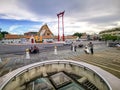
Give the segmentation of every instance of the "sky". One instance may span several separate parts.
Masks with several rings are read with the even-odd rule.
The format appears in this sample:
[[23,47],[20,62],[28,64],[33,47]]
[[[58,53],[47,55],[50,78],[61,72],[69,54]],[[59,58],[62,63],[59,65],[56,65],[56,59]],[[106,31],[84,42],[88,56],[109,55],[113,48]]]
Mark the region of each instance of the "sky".
[[[42,25],[47,24],[50,29],[54,35],[57,35],[58,33],[58,19],[57,14],[63,11],[65,11],[64,16],[64,34],[67,35],[71,35],[75,33],[75,32],[92,34],[97,33],[98,33],[103,30],[110,29],[116,27],[120,27],[120,0],[0,0],[0,25],[1,31],[6,31],[12,34],[23,34],[26,32],[33,31],[38,32],[40,29]],[[62,18],[60,18],[60,36],[63,32],[62,31]]]

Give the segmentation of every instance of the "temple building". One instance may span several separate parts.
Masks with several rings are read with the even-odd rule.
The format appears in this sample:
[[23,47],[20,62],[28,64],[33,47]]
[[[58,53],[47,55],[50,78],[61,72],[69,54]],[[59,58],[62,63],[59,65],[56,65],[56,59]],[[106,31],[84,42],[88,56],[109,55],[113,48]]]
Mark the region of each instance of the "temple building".
[[23,34],[26,36],[33,36],[31,35],[36,36],[38,32],[27,32]]
[[[37,43],[51,43],[58,40],[58,36],[55,36],[51,30],[49,28],[47,24],[45,24],[37,31],[39,32],[32,32],[34,31],[29,32],[25,32],[24,35],[10,34],[6,34],[3,40],[2,39],[2,43],[7,44],[23,44],[23,43],[27,44],[30,43],[28,44],[34,43],[32,44]],[[67,35],[66,37],[65,35],[65,40],[76,40],[77,37],[72,35]],[[60,40],[61,42],[63,37],[61,35]]]
[[24,35],[10,34],[6,34],[4,40],[3,38],[2,43],[8,44],[12,44],[25,43],[36,43],[49,42],[53,42],[54,38],[54,35],[49,28],[47,24],[46,24],[42,26],[38,32],[28,32],[24,33]]
[[42,37],[43,42],[52,42],[54,39],[54,35],[49,28],[47,24],[43,25],[40,29],[38,33],[38,37]]

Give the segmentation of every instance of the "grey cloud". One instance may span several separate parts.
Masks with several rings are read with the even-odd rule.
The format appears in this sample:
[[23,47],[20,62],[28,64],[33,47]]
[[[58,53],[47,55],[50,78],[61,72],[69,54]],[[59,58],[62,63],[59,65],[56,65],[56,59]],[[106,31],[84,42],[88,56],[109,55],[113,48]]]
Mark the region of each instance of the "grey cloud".
[[[65,14],[66,17],[74,18],[78,18],[78,20],[83,20],[87,21],[88,19],[88,22],[101,23],[108,22],[114,20],[114,21],[116,20],[120,20],[119,16],[120,11],[119,6],[120,8],[120,0],[34,0],[36,1],[30,0],[22,0],[18,2],[18,6],[19,5],[22,7],[20,8],[26,9],[32,13],[36,14],[39,18],[39,16],[44,16],[52,18],[55,18],[56,14],[64,10],[66,11]],[[92,19],[89,15],[89,13],[98,14],[98,11],[103,11],[100,13],[105,13],[107,12],[116,14],[113,16],[108,16],[96,17],[92,17]],[[87,17],[87,19],[85,18],[84,20],[84,17]]]
[[20,5],[26,9],[28,9],[30,11],[39,15],[39,14],[48,16],[53,15],[54,15],[59,12],[64,10],[69,13],[70,13],[74,12],[73,13],[75,12],[73,11],[78,12],[79,9],[79,11],[84,10],[85,2],[86,1],[74,0],[50,0],[52,1],[44,0],[40,1],[42,0],[35,0],[33,3],[33,0],[24,0],[20,2],[19,1],[19,5]]
[[[52,22],[52,19],[56,18],[57,21],[57,17],[56,14],[64,10],[65,10],[65,18],[68,18],[66,19],[71,21],[68,23],[73,23],[73,24],[77,22],[86,22],[90,24],[100,25],[104,24],[103,27],[107,22],[107,25],[111,25],[113,22],[120,21],[120,0],[16,0],[17,4],[17,6],[21,8],[22,9],[26,9],[24,10],[30,13],[30,14],[32,13],[35,17],[36,15],[37,19],[41,20],[41,16],[50,18],[50,22]],[[100,17],[99,13],[102,14]],[[74,26],[74,28],[76,27],[77,29],[77,26]],[[6,16],[4,15],[0,15],[1,16]],[[6,0],[6,4],[7,2],[7,0]],[[108,15],[105,14],[108,13]]]
[[97,17],[86,19],[82,20],[85,21],[86,21],[90,23],[100,24],[103,23],[109,23],[117,21],[119,21],[120,19],[119,15],[108,15],[110,16],[105,16]]

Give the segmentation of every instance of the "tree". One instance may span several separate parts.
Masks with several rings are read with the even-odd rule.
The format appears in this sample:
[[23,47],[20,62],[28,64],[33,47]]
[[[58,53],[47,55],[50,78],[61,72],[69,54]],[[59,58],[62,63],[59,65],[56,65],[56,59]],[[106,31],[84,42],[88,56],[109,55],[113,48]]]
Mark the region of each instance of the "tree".
[[6,31],[2,31],[1,34],[2,34],[4,39],[5,35],[6,34],[10,34]]
[[77,32],[72,35],[74,36],[78,36],[80,39],[82,35],[82,33],[79,33]]
[[1,32],[0,30],[0,40],[2,40],[5,36],[5,34],[10,34],[8,32],[4,31]]
[[0,32],[0,40],[2,40],[3,36]]
[[0,32],[1,34],[1,30],[2,30],[0,27]]
[[118,37],[115,35],[107,34],[103,34],[102,37],[102,39],[107,41],[108,40],[112,40],[113,41],[117,40]]

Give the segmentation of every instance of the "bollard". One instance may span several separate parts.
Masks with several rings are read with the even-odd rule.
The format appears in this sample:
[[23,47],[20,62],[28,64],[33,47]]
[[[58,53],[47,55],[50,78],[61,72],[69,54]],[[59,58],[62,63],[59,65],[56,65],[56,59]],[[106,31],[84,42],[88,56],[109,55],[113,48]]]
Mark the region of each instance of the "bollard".
[[26,49],[26,59],[30,59],[29,49]]
[[54,50],[54,54],[57,55],[57,47],[55,45]]

